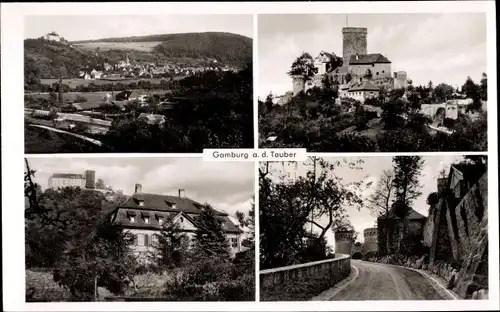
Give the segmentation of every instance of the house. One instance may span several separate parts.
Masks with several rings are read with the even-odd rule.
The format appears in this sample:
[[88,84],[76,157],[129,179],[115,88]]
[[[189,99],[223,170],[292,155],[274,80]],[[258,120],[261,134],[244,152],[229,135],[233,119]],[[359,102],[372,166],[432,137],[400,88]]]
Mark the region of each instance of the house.
[[162,115],[154,114],[141,113],[138,118],[140,120],[144,120],[146,123],[151,124],[163,125],[166,121],[166,117]]
[[101,72],[103,71],[98,71],[94,69],[90,72],[91,79],[100,79],[103,73]]
[[[148,261],[145,257],[148,252],[152,249],[152,244],[155,240],[155,234],[159,233],[166,217],[173,217],[173,219],[181,228],[181,232],[186,234],[190,240],[194,240],[199,224],[197,221],[203,209],[203,205],[183,195],[184,190],[179,190],[178,196],[143,193],[141,184],[136,184],[134,194],[116,208],[110,215],[111,221],[116,224],[120,224],[125,230],[137,235],[136,239],[132,248],[134,254],[138,257],[140,261]],[[236,224],[231,221],[227,213],[216,211],[217,216],[221,222],[227,238],[230,244],[230,249],[233,256],[241,251],[242,231]]]
[[383,55],[379,53],[374,53],[372,54],[366,54],[362,55],[358,54],[352,55],[351,56],[349,64],[349,71],[351,75],[355,75],[363,77],[370,71],[373,79],[388,78],[392,78],[391,66],[391,62],[388,58]]
[[318,75],[323,75],[329,72],[330,70],[331,63],[333,56],[334,58],[333,54],[323,51],[321,51],[318,56],[314,59],[314,64],[317,69],[318,67]]
[[[377,220],[378,232],[378,242],[379,246],[378,250],[383,254],[394,253],[397,249],[402,238],[401,236],[403,224],[403,219],[397,216],[395,212],[394,205],[389,212],[389,214],[380,216]],[[405,246],[405,248],[413,248],[409,244],[410,242],[416,244],[422,240],[424,226],[426,221],[426,217],[410,207],[405,218],[407,225],[403,239],[408,242]],[[390,249],[388,253],[387,249],[388,245]]]
[[45,39],[49,41],[54,41],[59,42],[61,41],[61,37],[55,32],[53,30],[53,32],[46,34]]
[[125,90],[125,91],[120,92],[115,96],[115,100],[118,101],[128,101],[130,96],[132,93],[133,92],[129,90]]
[[376,97],[379,95],[380,89],[369,81],[362,81],[360,82],[351,84],[350,88],[347,91],[347,97],[350,98],[360,101],[362,104],[367,98],[371,98]]
[[132,101],[135,100],[142,102],[146,100],[146,98],[148,95],[147,93],[141,90],[133,90],[129,95],[128,100]]

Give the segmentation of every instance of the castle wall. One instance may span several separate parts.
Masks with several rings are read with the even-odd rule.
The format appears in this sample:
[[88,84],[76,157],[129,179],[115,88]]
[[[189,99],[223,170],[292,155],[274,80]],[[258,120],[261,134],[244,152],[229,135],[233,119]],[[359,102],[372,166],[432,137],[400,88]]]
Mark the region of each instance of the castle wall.
[[396,89],[401,88],[405,88],[408,86],[407,79],[407,73],[403,71],[397,71],[399,72],[394,72],[394,88]]
[[348,65],[350,60],[350,55],[361,54],[367,54],[367,28],[361,28],[347,27],[342,29],[343,37],[343,50],[344,66]]
[[305,81],[304,77],[300,76],[293,76],[292,79],[293,87],[292,91],[294,96],[298,95],[301,92],[305,91]]
[[364,235],[363,254],[365,254],[371,252],[378,252],[378,229],[376,228],[369,228],[364,230]]
[[353,75],[361,76],[363,77],[366,73],[368,69],[372,72],[372,79],[383,78],[392,78],[391,67],[391,63],[377,63],[375,64],[361,64],[349,65],[349,72]]

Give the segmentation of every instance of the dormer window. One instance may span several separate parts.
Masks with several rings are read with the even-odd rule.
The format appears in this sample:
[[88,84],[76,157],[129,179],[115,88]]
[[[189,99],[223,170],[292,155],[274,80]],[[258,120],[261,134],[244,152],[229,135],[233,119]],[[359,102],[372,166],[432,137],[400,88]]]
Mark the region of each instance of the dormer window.
[[129,220],[131,223],[135,223],[135,216],[129,216]]
[[136,215],[135,212],[131,211],[127,211],[127,217],[130,223],[132,223],[136,222],[136,217],[135,219]]
[[144,206],[144,201],[143,200],[139,200],[138,203],[139,206]]
[[151,218],[147,217],[142,218],[144,219],[144,223],[149,224],[150,223],[150,219]]
[[163,225],[164,221],[163,218],[159,218],[158,221],[159,225]]

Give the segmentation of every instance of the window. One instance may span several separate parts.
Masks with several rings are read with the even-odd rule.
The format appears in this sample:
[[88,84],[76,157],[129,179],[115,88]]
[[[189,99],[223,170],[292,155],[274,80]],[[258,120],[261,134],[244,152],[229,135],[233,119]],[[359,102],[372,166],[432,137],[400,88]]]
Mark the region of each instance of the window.
[[382,73],[385,73],[385,70],[383,70]]
[[164,221],[163,218],[158,218],[158,221],[159,225],[163,225]]
[[173,209],[176,209],[176,204],[174,203],[172,203],[171,206]]
[[372,68],[373,67],[376,65],[372,64]]
[[184,222],[184,218],[182,216],[180,219],[181,224],[182,223]]
[[131,216],[130,214],[129,219],[129,221],[132,223],[136,222],[135,221],[135,216]]
[[146,217],[143,217],[144,221],[144,223],[149,224],[150,222],[149,223],[150,219],[148,216],[144,216]]
[[137,245],[140,246],[144,246],[145,244],[145,235],[143,234],[137,234]]
[[139,206],[144,206],[144,201],[142,200],[138,202]]
[[379,72],[376,72],[376,75],[379,75]]

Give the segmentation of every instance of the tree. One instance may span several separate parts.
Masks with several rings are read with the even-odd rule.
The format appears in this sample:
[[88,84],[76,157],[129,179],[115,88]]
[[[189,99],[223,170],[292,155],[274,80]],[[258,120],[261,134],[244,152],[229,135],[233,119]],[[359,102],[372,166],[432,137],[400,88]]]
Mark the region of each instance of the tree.
[[96,189],[105,189],[106,187],[105,183],[104,183],[103,179],[99,178],[96,183],[95,185]]
[[367,69],[364,75],[365,78],[370,79],[373,77],[373,74],[371,70],[369,69]]
[[438,203],[439,199],[439,194],[436,192],[431,192],[433,193],[429,193],[428,198],[427,196],[426,203],[430,206],[434,206]]
[[235,214],[238,221],[241,226],[246,226],[245,214],[242,212],[238,211],[237,210]]
[[274,105],[273,100],[273,94],[271,93],[269,93],[266,98],[264,104],[265,102],[265,106],[268,112],[269,111],[273,108]]
[[196,219],[198,226],[196,233],[195,246],[195,253],[201,258],[205,257],[216,258],[225,261],[230,258],[229,244],[226,238],[225,232],[223,228],[223,222],[219,217],[214,209],[209,204],[205,204],[202,209],[200,216]]
[[346,83],[348,83],[352,80],[352,76],[351,73],[348,72],[345,77],[346,81]]
[[442,83],[438,85],[434,88],[433,96],[434,94],[434,99],[439,102],[444,102],[452,98],[453,92],[454,92],[454,88],[448,84]]
[[318,73],[318,68],[314,66],[314,60],[312,56],[308,53],[304,52],[292,63],[291,69],[287,74],[291,76],[297,76],[295,75],[303,76],[307,80],[308,80]]
[[369,197],[367,201],[371,204],[370,209],[373,214],[377,217],[383,215],[388,216],[391,206],[393,200],[395,195],[395,187],[393,182],[394,178],[394,173],[390,170],[384,170],[377,183],[376,187],[374,191]]
[[[348,217],[345,209],[345,205],[360,207],[362,201],[350,188],[361,185],[357,182],[352,184],[344,184],[341,179],[335,176],[334,169],[343,165],[355,170],[359,169],[360,162],[356,161],[351,162],[346,160],[332,163],[316,157],[310,157],[305,164],[307,171],[306,175],[295,178],[285,178],[280,182],[272,178],[269,169],[269,163],[263,163],[259,171],[260,197],[260,229],[261,267],[266,268],[294,264],[304,262],[305,242],[309,240],[319,246],[328,231],[338,228],[347,222]],[[326,258],[326,249],[322,255]],[[317,233],[312,233],[313,226]]]
[[481,100],[486,101],[487,101],[487,77],[486,73],[482,73],[482,77],[480,83],[480,94]]
[[408,224],[407,216],[413,201],[421,195],[420,188],[419,179],[424,162],[421,156],[395,156],[393,159],[394,177],[393,181],[396,192],[396,200],[393,205],[395,214],[397,216],[403,220],[403,226],[400,233],[400,237],[398,249],[398,252],[400,252],[408,227],[407,222]]
[[174,214],[169,214],[165,219],[161,230],[158,234],[154,234],[152,257],[153,259],[160,268],[173,268],[182,266],[187,256],[189,245],[189,239],[187,235],[183,233],[180,225],[175,220]]

